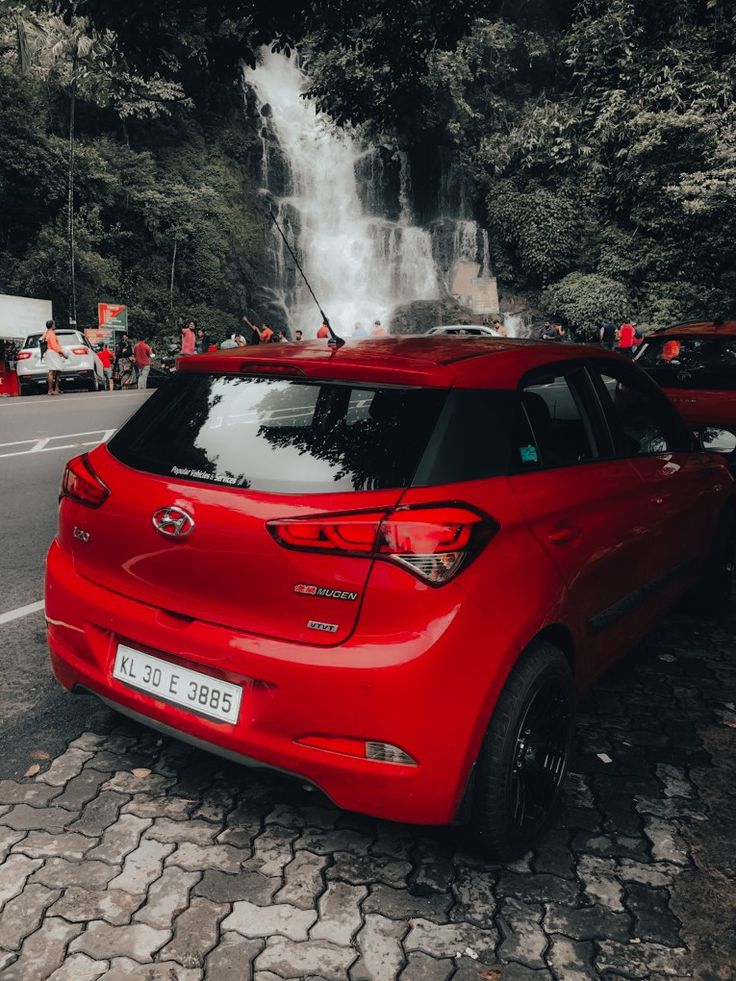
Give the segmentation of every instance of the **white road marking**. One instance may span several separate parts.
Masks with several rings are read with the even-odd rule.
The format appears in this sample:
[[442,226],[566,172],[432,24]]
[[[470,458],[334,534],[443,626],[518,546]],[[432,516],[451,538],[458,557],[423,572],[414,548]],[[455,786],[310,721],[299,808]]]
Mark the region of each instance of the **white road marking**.
[[[37,454],[81,447],[95,446],[108,440],[117,430],[104,430],[90,431],[74,434],[61,434],[35,439],[14,442],[12,443],[0,444],[0,449],[25,444],[26,448],[0,454],[0,459],[21,455]],[[46,445],[61,440],[75,440],[86,436],[94,436],[95,439],[79,442],[65,443],[58,445]]]
[[[83,401],[88,402],[95,399],[104,399],[112,396],[116,397],[138,395],[152,395],[154,390],[139,390],[135,389],[128,391],[117,391],[113,393],[108,392],[88,393],[76,396],[70,396],[63,393],[57,398],[60,406],[74,401]],[[50,396],[38,396],[34,397],[10,398],[0,398],[0,405],[9,407],[13,405],[27,407],[37,405],[48,406]]]
[[4,624],[44,609],[44,601],[40,601],[23,606],[7,612],[0,614],[0,625]]

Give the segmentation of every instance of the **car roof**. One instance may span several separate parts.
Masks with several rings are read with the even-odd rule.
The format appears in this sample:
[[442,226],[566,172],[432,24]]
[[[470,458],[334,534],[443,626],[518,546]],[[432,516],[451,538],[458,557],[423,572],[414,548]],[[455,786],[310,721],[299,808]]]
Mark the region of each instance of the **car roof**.
[[668,336],[691,336],[695,335],[710,336],[724,335],[731,336],[736,336],[736,320],[725,320],[721,321],[691,321],[673,324],[658,329],[655,333],[657,337]]
[[484,336],[446,337],[442,335],[403,336],[348,341],[341,347],[330,347],[325,341],[261,345],[185,357],[178,360],[178,368],[185,371],[268,374],[386,384],[422,385],[433,387],[453,387],[514,389],[525,372],[544,365],[584,359],[624,360],[620,356],[596,347]]

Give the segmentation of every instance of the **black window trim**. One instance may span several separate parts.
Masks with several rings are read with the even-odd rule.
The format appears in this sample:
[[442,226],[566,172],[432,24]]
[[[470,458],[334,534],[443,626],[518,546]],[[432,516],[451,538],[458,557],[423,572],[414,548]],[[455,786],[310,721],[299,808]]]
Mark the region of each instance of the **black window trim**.
[[[528,371],[521,377],[517,389],[523,413],[535,443],[539,464],[532,468],[516,468],[515,475],[535,474],[541,471],[567,469],[594,465],[611,461],[615,457],[604,454],[601,439],[608,444],[607,450],[613,454],[615,446],[610,429],[597,392],[588,371],[590,361],[582,358],[549,362],[536,366]],[[521,397],[526,387],[534,382],[537,376],[549,376],[550,372],[554,372],[554,377],[564,376],[581,417],[593,454],[589,460],[558,464],[545,463],[531,420]],[[566,377],[574,373],[579,373],[584,386],[582,392]]]
[[[596,359],[587,363],[586,367],[601,416],[608,432],[612,454],[607,460],[633,460],[691,451],[696,448],[697,439],[684,422],[677,411],[663,391],[643,369],[635,369],[630,363],[605,359]],[[653,395],[655,402],[659,401],[670,415],[673,421],[687,437],[688,449],[669,449],[664,451],[630,454],[620,452],[603,395],[605,385],[601,376],[606,369],[618,370],[643,382],[643,389],[648,388]]]

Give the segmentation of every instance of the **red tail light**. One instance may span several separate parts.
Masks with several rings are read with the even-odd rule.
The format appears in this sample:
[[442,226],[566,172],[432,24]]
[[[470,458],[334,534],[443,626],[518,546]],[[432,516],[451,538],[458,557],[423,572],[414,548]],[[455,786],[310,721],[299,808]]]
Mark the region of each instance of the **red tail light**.
[[76,355],[85,355],[89,353],[88,349],[85,347],[78,346],[71,348],[71,352]]
[[480,549],[495,533],[498,527],[491,519],[463,504],[442,504],[399,508],[388,512],[359,512],[320,516],[315,518],[268,521],[268,529],[277,542],[286,548],[326,553],[360,556],[391,561],[403,566],[424,581],[433,585],[441,585],[449,581]]
[[61,484],[61,496],[71,498],[90,507],[98,507],[108,498],[110,491],[94,472],[89,463],[87,453],[69,460],[64,471]]
[[32,357],[32,352],[28,351],[20,351],[17,355],[16,361],[19,361],[29,359]]

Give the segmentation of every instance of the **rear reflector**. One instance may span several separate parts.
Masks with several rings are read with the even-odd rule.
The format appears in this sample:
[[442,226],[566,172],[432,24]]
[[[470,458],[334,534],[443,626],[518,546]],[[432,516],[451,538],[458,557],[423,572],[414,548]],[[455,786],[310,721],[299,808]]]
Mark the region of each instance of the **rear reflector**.
[[32,358],[32,351],[20,351],[17,355],[16,361],[19,361]]
[[372,760],[378,762],[417,766],[416,761],[397,746],[377,741],[364,740],[346,737],[320,736],[308,736],[297,740],[301,744],[323,750],[353,757]]
[[447,582],[493,537],[498,527],[491,519],[464,504],[449,504],[410,506],[387,512],[361,512],[327,515],[303,519],[271,520],[266,527],[280,545],[291,549],[383,559],[401,565],[422,580],[432,585],[441,585]]
[[240,372],[274,375],[293,376],[304,375],[303,369],[290,363],[284,364],[266,361],[250,360],[242,361],[240,368]]
[[77,355],[87,355],[90,351],[85,347],[73,347],[70,352]]
[[67,464],[62,477],[60,496],[71,498],[90,507],[99,507],[109,496],[110,491],[93,471],[88,461],[88,455],[84,454],[70,460]]

